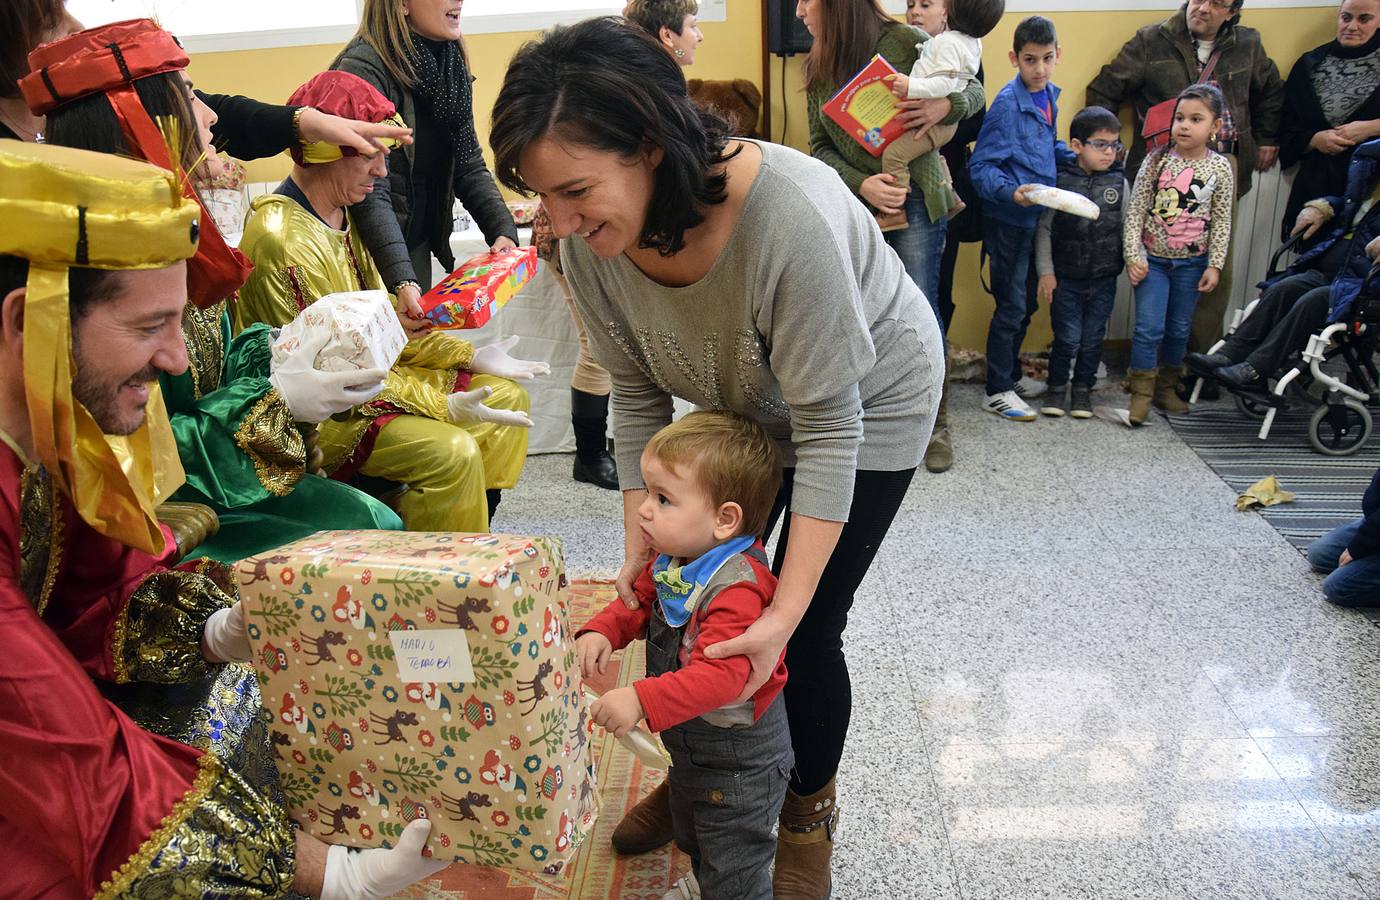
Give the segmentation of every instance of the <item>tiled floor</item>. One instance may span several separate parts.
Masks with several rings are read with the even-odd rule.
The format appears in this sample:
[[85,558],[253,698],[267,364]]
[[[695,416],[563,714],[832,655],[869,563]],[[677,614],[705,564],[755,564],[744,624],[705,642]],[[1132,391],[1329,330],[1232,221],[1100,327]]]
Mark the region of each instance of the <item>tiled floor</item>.
[[[1327,606],[1302,557],[1256,515],[1235,512],[1232,492],[1160,421],[1134,432],[1098,420],[1009,423],[978,411],[978,389],[961,385],[953,403],[958,464],[943,476],[918,475],[875,568],[858,596],[847,635],[856,707],[840,779],[843,823],[835,859],[836,898],[1378,897],[1380,891],[1380,630],[1361,616]],[[496,527],[562,534],[575,571],[613,570],[622,559],[619,497],[569,481],[570,456],[532,458],[520,486],[505,499]]]

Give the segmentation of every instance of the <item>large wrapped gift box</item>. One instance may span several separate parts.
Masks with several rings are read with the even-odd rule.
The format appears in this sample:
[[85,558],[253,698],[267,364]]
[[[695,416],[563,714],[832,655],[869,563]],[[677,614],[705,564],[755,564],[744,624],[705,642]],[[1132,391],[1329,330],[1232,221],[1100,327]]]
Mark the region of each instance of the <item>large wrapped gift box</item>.
[[473,329],[481,327],[534,277],[538,266],[536,248],[528,247],[489,253],[466,262],[421,297],[420,303],[425,316],[437,329]]
[[561,544],[556,539],[494,535],[376,531],[323,532],[240,562],[239,582],[266,708],[273,718],[271,738],[291,816],[305,830],[328,842],[360,847],[391,846],[408,821],[424,816],[433,821],[429,847],[438,858],[556,874],[568,863],[595,818],[595,791],[588,738],[587,707],[567,620]]

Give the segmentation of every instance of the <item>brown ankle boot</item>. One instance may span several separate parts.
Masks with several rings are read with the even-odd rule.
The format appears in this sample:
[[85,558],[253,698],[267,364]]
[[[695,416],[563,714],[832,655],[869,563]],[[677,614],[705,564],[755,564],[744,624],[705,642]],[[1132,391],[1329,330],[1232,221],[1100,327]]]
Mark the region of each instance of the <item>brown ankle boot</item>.
[[1153,399],[1154,406],[1168,413],[1183,413],[1189,411],[1190,406],[1178,396],[1176,389],[1184,376],[1185,366],[1161,366],[1158,371],[1158,376],[1155,383]]
[[780,817],[773,883],[773,900],[822,900],[829,897],[832,889],[830,866],[834,836],[838,822],[838,812],[835,800],[835,780],[831,779],[821,790],[807,797],[801,797],[788,788]]
[[941,473],[948,470],[954,463],[952,439],[948,424],[947,409],[948,382],[946,379],[939,401],[934,429],[924,455],[924,464],[930,473]]
[[1129,421],[1134,426],[1139,426],[1148,418],[1157,375],[1157,369],[1148,369],[1144,370],[1133,370],[1128,373],[1129,386],[1131,395],[1129,407]]
[[623,855],[638,855],[657,849],[672,841],[673,835],[668,786],[664,781],[626,814],[615,829],[611,841],[616,852]]

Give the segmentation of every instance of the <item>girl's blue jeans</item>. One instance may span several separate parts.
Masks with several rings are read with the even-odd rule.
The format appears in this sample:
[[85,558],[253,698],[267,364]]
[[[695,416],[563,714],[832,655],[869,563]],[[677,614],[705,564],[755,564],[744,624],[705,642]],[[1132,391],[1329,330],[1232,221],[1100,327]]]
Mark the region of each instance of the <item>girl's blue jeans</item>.
[[1194,312],[1199,298],[1198,283],[1207,265],[1206,254],[1179,260],[1148,255],[1148,275],[1135,289],[1135,326],[1132,344],[1131,365],[1132,370],[1153,369],[1160,365],[1177,366],[1183,362]]

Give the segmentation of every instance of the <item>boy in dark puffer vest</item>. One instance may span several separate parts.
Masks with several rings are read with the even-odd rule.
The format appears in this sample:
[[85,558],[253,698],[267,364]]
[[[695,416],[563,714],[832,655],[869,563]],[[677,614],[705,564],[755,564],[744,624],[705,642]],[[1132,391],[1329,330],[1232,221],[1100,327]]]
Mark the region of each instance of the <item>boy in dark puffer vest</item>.
[[[1040,299],[1050,304],[1054,340],[1049,359],[1048,389],[1041,412],[1049,416],[1063,416],[1067,410],[1075,419],[1092,417],[1090,395],[1101,360],[1107,324],[1113,309],[1118,277],[1124,267],[1121,239],[1123,212],[1130,190],[1118,158],[1122,146],[1119,139],[1121,124],[1115,113],[1094,105],[1081,110],[1070,123],[1070,148],[1076,155],[1076,161],[1060,165],[1057,187],[1080,194],[1098,204],[1100,216],[1094,221],[1050,209],[1039,218],[1033,252]],[[1072,366],[1072,399],[1065,399]]]

